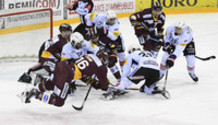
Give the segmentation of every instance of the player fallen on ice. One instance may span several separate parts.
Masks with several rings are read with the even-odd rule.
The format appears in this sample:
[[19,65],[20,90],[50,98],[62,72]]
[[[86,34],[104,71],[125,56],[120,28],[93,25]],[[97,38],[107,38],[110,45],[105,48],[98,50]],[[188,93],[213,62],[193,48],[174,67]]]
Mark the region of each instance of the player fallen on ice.
[[[98,47],[99,46],[97,46],[91,42],[85,40],[82,34],[78,32],[74,32],[71,36],[71,42],[69,42],[63,46],[61,54],[61,61],[65,60],[76,59],[77,59],[83,56],[88,54],[89,53],[95,54],[95,55],[100,51]],[[72,83],[72,91],[73,93],[75,88],[76,90],[75,82],[74,80]],[[85,79],[81,79],[85,82],[89,82]]]
[[[106,52],[100,51],[96,56],[92,54],[89,54],[75,60],[67,60],[57,63],[53,74],[48,80],[44,82],[40,82],[35,88],[22,92],[20,96],[24,103],[30,103],[33,98],[37,99],[44,102],[58,107],[63,106],[67,97],[71,82],[82,78],[88,79],[90,78],[94,81],[90,83],[94,88],[104,90],[102,91],[107,91],[109,85],[107,75],[107,68],[106,66],[108,62],[108,56]],[[92,79],[92,78],[95,74],[96,79]],[[51,92],[47,91],[52,91],[52,94]]]
[[157,2],[154,2],[151,8],[144,9],[143,11],[140,11],[133,14],[129,17],[131,23],[134,28],[135,32],[135,34],[137,37],[139,41],[140,45],[142,45],[144,50],[150,51],[151,53],[157,57],[160,49],[163,44],[162,39],[163,39],[163,35],[165,20],[165,14],[162,10],[162,6],[161,3]]
[[128,51],[129,55],[127,56],[124,67],[123,68],[123,72],[121,80],[122,81],[115,86],[116,87],[111,88],[111,91],[106,92],[108,93],[102,94],[108,99],[112,99],[116,97],[118,95],[122,95],[123,91],[129,86],[133,84],[132,83],[138,84],[140,81],[145,80],[145,83],[141,86],[140,91],[143,92],[144,92],[149,95],[157,94],[161,94],[167,91],[163,91],[159,89],[156,85],[158,80],[159,80],[159,68],[155,58],[149,51],[141,50],[139,46],[133,45],[128,49]]
[[60,34],[45,42],[43,44],[40,48],[39,53],[39,63],[36,65],[32,67],[25,73],[20,77],[18,81],[21,82],[31,83],[33,75],[33,74],[37,74],[38,79],[42,79],[42,75],[47,74],[45,75],[49,75],[52,74],[55,66],[55,63],[61,60],[61,52],[64,45],[70,41],[70,37],[72,32],[72,26],[66,23],[64,23],[59,26],[59,28]]
[[162,78],[166,72],[168,66],[168,68],[170,68],[174,66],[174,63],[177,58],[183,53],[184,57],[185,56],[187,64],[187,69],[189,74],[192,79],[196,82],[198,81],[198,78],[195,73],[195,46],[193,37],[193,33],[190,27],[186,25],[183,21],[178,21],[173,25],[169,26],[166,31],[164,38],[164,49],[163,47],[164,52],[161,63],[160,68],[160,78]]

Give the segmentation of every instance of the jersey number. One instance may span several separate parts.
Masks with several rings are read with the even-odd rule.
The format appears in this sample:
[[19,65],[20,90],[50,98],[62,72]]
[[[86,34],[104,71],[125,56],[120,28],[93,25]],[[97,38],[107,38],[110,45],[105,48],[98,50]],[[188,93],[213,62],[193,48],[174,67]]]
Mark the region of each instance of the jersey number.
[[82,57],[78,60],[75,62],[79,69],[84,70],[88,65],[89,67],[89,62],[92,62],[93,61],[92,58],[91,58],[88,56],[85,57],[88,59],[86,59],[83,57]]
[[140,52],[139,55],[143,57],[151,57],[153,56],[149,53]]

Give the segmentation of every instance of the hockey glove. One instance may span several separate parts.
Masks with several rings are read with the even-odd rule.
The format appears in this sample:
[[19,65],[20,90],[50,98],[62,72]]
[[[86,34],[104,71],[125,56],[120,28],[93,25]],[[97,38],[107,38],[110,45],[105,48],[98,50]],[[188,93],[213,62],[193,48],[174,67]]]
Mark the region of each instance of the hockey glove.
[[100,37],[101,36],[104,35],[102,36],[107,36],[108,35],[108,31],[106,27],[101,27],[103,28],[97,29],[97,31]]
[[118,60],[117,59],[117,55],[116,54],[112,54],[110,55],[109,56],[109,62],[108,67],[111,68],[116,65],[116,64]]
[[111,52],[113,53],[117,53],[117,44],[115,43],[109,43],[108,47]]
[[169,56],[166,62],[166,67],[171,68],[174,64],[175,58],[176,60],[176,55],[173,54]]
[[173,53],[175,49],[175,46],[171,45],[168,41],[165,45],[164,50],[165,51],[169,54]]

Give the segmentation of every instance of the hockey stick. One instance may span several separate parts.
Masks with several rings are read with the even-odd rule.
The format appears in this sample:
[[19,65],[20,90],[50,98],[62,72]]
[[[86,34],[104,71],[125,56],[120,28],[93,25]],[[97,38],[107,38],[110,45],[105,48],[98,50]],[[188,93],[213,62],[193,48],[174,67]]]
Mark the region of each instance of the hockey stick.
[[[138,88],[125,88],[125,90],[134,90],[138,91],[140,89]],[[108,83],[113,87],[114,87],[116,86],[111,83]]]
[[168,67],[167,67],[165,79],[164,84],[163,90],[165,91],[166,90],[166,86],[168,75]]
[[85,102],[86,101],[91,90],[92,87],[91,84],[88,90],[84,100],[81,106],[79,107],[77,107],[73,105],[72,106],[75,110],[80,111],[83,109]]
[[149,37],[147,38],[153,41],[159,43],[163,43],[157,39],[152,37]]
[[170,93],[166,90],[166,86],[168,75],[168,69],[170,68],[167,67],[166,75],[165,78],[164,85],[163,89],[161,93],[166,99],[169,99],[170,97]]
[[194,57],[196,58],[203,61],[207,61],[211,59],[216,59],[216,56],[213,55],[213,56],[206,57],[204,58],[196,56]]

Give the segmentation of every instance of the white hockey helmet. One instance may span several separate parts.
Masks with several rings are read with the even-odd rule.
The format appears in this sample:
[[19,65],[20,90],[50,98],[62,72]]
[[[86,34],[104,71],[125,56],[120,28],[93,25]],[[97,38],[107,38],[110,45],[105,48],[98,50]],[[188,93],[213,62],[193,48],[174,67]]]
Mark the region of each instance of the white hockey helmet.
[[179,28],[183,31],[186,27],[186,26],[185,22],[181,21],[177,21],[174,26],[176,27],[174,28]]
[[108,10],[107,13],[107,20],[114,19],[118,18],[117,17],[116,13],[114,13],[116,12],[112,10]]
[[84,40],[84,38],[82,34],[78,32],[76,32],[72,34],[71,38],[71,42],[72,46],[76,48],[77,49],[78,49],[82,47],[82,43]]
[[130,54],[134,52],[134,51],[141,50],[141,47],[139,45],[135,44],[134,44],[130,46],[129,45],[128,52]]

